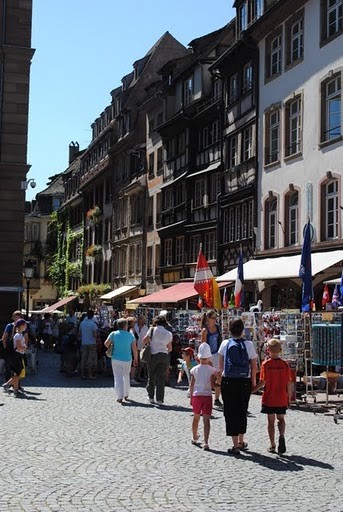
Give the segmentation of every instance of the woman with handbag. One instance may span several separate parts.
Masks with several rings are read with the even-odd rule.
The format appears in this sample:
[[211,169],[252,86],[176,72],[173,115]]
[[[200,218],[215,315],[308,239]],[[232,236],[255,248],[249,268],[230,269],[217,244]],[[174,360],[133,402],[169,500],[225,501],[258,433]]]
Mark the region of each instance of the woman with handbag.
[[138,357],[137,346],[135,338],[131,333],[127,331],[128,324],[126,318],[121,318],[117,320],[118,331],[111,332],[104,343],[108,350],[106,354],[111,357],[112,368],[114,379],[114,388],[117,395],[117,402],[123,404],[123,401],[128,399],[130,388],[130,372],[132,361],[132,354],[133,356],[133,364],[136,368],[138,361]]
[[154,403],[155,391],[156,388],[156,403],[161,406],[164,402],[165,382],[165,377],[166,371],[169,365],[169,353],[172,349],[172,333],[165,328],[166,320],[164,316],[158,316],[154,318],[153,325],[148,331],[146,335],[143,339],[143,345],[147,345],[150,344],[150,359],[148,363],[148,381],[147,385],[148,399],[150,403]]

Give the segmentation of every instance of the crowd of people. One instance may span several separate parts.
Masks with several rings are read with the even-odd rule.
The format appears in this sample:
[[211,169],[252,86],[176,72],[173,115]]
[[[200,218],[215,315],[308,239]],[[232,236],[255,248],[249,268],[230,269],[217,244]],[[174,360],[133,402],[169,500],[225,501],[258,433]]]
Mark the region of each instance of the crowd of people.
[[[61,371],[69,376],[80,375],[82,379],[95,379],[99,371],[103,370],[106,361],[110,362],[117,402],[123,406],[130,398],[131,385],[146,381],[148,403],[163,407],[166,384],[169,378],[172,361],[179,361],[177,380],[179,384],[186,376],[188,384],[188,395],[193,412],[191,444],[199,444],[199,421],[203,417],[203,450],[209,450],[210,421],[213,405],[223,410],[227,435],[233,440],[228,452],[236,456],[248,448],[246,440],[248,406],[251,393],[263,388],[261,412],[267,415],[268,420],[269,452],[285,453],[285,415],[291,399],[291,378],[288,364],[280,358],[281,346],[279,340],[271,339],[268,343],[268,356],[262,364],[259,381],[257,383],[257,355],[253,342],[244,338],[245,331],[243,322],[239,317],[230,321],[230,337],[223,341],[215,310],[209,310],[203,314],[201,326],[201,340],[196,354],[192,346],[181,347],[178,341],[174,342],[172,328],[167,319],[167,312],[163,312],[154,318],[152,326],[148,326],[144,316],[115,318],[112,326],[102,330],[92,309],[78,320],[72,309],[62,322],[54,315],[46,314],[39,320],[34,317],[27,323],[19,310],[15,311],[1,338],[0,356],[5,362],[5,379],[3,390],[8,393],[13,387],[13,395],[17,397],[25,392],[20,383],[25,376],[27,364],[26,351],[31,344],[35,349],[56,350],[61,354]],[[277,419],[279,434],[277,447],[275,438],[275,423]]]

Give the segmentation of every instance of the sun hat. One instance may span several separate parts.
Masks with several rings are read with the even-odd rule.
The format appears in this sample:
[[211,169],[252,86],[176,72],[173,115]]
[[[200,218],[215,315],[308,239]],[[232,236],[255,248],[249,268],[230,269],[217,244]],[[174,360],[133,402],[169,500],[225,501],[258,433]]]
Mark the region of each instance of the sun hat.
[[198,350],[198,357],[201,359],[206,359],[211,358],[211,350],[209,344],[205,343],[201,343]]

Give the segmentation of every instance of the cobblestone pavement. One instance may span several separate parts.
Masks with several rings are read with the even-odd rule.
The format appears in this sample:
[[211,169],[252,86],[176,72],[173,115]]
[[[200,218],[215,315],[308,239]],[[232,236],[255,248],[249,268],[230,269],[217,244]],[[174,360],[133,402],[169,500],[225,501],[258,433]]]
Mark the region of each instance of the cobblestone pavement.
[[27,399],[18,399],[4,393],[0,400],[4,404],[0,409],[0,433],[2,441],[0,463],[0,512],[81,511],[89,512],[116,511],[246,511],[251,509],[267,511],[343,511],[343,470],[342,449],[343,420],[335,425],[332,416],[300,410],[290,410],[287,415],[287,456],[281,457],[265,452],[268,445],[265,420],[259,412],[260,398],[256,395],[251,398],[248,431],[249,451],[238,457],[228,455],[229,440],[225,436],[224,422],[221,412],[214,411],[210,441],[211,451],[207,452],[190,444],[191,413],[185,389],[170,387],[166,389],[165,406],[160,408],[147,403],[145,388],[139,387],[131,388],[131,401],[123,406],[116,404],[111,377],[102,377],[95,381],[83,381],[78,377],[68,378],[58,372],[58,356],[54,354],[41,354],[37,374],[26,379]]

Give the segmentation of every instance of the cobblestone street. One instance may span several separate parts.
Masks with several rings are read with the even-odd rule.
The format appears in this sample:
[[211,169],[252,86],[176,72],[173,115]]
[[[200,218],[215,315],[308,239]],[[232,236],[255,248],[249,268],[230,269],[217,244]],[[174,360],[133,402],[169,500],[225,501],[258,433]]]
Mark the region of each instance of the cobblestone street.
[[184,388],[166,388],[165,406],[161,409],[147,403],[145,389],[141,387],[131,389],[131,402],[122,406],[116,403],[110,377],[102,377],[95,381],[83,381],[78,377],[68,378],[58,372],[59,356],[54,354],[40,354],[38,372],[25,380],[27,399],[14,399],[12,394],[2,394],[0,406],[2,450],[1,456],[0,511],[71,511],[99,512],[106,511],[244,511],[249,509],[271,511],[343,511],[343,485],[342,436],[343,422],[335,424],[332,417],[301,410],[291,410],[287,415],[287,456],[281,457],[267,453],[266,418],[259,413],[260,397],[252,396],[247,439],[250,450],[236,458],[227,454],[228,440],[225,436],[224,420],[220,412],[214,411],[210,441],[211,451],[206,452],[190,444],[191,412]]

